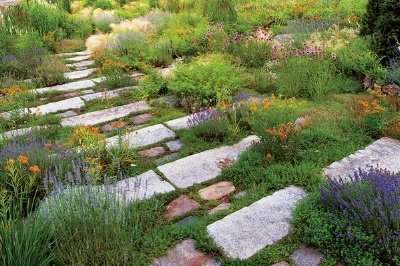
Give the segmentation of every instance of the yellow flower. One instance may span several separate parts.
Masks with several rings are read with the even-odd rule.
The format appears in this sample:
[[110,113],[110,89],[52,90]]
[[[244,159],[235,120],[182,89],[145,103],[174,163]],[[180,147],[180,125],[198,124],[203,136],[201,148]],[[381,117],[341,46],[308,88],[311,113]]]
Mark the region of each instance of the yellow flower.
[[30,172],[34,173],[34,174],[42,172],[40,171],[42,170],[38,167],[40,166],[34,165],[30,167],[29,170]]
[[29,160],[28,156],[24,155],[22,155],[22,154],[18,156],[17,159],[21,164],[28,164]]
[[250,103],[250,107],[249,107],[252,112],[253,112],[257,111],[258,107],[257,109],[257,104],[253,102],[254,103]]
[[271,101],[267,98],[265,98],[262,103],[263,107],[264,110],[270,109],[269,108],[271,105]]

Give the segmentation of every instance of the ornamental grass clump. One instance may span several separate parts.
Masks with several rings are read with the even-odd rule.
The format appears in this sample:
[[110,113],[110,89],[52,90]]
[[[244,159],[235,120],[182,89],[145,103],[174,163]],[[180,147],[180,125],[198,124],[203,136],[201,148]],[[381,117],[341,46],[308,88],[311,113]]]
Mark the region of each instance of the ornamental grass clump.
[[366,171],[364,170],[358,170],[352,176],[331,180],[321,189],[321,200],[324,206],[334,211],[347,218],[350,224],[360,225],[369,233],[373,235],[382,247],[382,257],[389,262],[394,258],[400,256],[400,175],[392,173],[386,170],[372,168]]

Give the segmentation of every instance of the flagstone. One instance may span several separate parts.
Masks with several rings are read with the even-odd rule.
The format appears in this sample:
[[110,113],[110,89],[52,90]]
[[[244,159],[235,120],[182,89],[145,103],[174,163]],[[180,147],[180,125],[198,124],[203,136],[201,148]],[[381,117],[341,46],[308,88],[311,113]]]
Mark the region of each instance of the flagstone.
[[92,112],[83,114],[76,116],[62,119],[61,124],[63,126],[79,126],[77,125],[86,126],[90,126],[108,122],[127,116],[133,113],[136,113],[146,111],[150,109],[150,106],[144,101],[135,102],[130,104]]
[[37,89],[34,90],[35,93],[41,94],[49,92],[68,92],[73,91],[90,88],[94,87],[97,85],[91,80],[80,80],[82,81],[77,81],[54,86]]
[[236,189],[232,182],[224,181],[222,181],[199,190],[199,194],[202,199],[205,200],[218,200],[234,192]]
[[75,97],[55,102],[54,102],[31,108],[30,109],[31,113],[38,115],[43,115],[53,113],[55,113],[72,109],[78,109],[84,106],[85,104],[83,100],[79,97]]
[[170,202],[166,207],[166,214],[165,216],[169,219],[173,219],[179,216],[182,216],[200,207],[200,204],[195,201],[187,196],[186,195],[182,195]]
[[117,193],[119,195],[128,202],[142,200],[150,198],[155,195],[160,194],[166,193],[176,190],[173,186],[166,181],[162,180],[160,176],[155,173],[155,172],[151,170],[149,171],[137,176],[122,180],[111,186],[107,188],[111,192]]
[[90,59],[91,55],[78,55],[78,56],[67,58],[65,58],[66,61],[71,62],[79,62],[84,61]]
[[166,145],[171,152],[176,152],[180,150],[183,146],[183,142],[180,140],[174,140],[166,142]]
[[92,52],[88,51],[81,51],[77,52],[63,53],[57,54],[57,56],[67,57],[70,56],[87,56],[92,54]]
[[189,128],[189,123],[188,125],[189,120],[191,117],[191,115],[187,115],[189,116],[186,116],[179,118],[166,122],[165,123],[168,127],[174,130],[177,130]]
[[330,179],[347,178],[354,175],[354,172],[358,170],[358,169],[367,170],[373,167],[384,169],[396,173],[400,172],[400,141],[389,138],[381,138],[365,148],[339,161],[333,163],[322,171],[324,176]]
[[104,82],[106,79],[106,77],[100,77],[92,79],[93,82],[98,83]]
[[209,211],[209,214],[214,214],[221,211],[229,209],[231,205],[229,202],[224,202],[220,204],[214,208]]
[[79,114],[73,111],[70,110],[62,113],[57,114],[62,118],[65,118],[75,116]]
[[138,152],[139,155],[145,157],[158,157],[166,153],[166,149],[164,147],[160,146],[156,147],[154,147],[149,149],[143,150]]
[[91,66],[95,64],[95,61],[91,60],[84,60],[86,61],[76,62],[78,63],[67,64],[67,67],[71,67],[76,68],[82,70],[86,69]]
[[138,115],[133,117],[130,119],[135,125],[139,125],[144,124],[148,122],[153,117],[152,114],[146,113],[144,114]]
[[70,72],[64,73],[64,77],[67,79],[71,80],[85,78],[93,74],[96,70],[96,68],[92,68],[92,69],[81,70]]
[[125,87],[127,88],[122,88],[114,90],[108,91],[104,91],[90,94],[82,95],[81,98],[85,101],[90,101],[98,99],[108,99],[117,97],[121,94],[133,88],[131,87]]
[[201,152],[158,167],[158,170],[170,181],[179,188],[184,188],[213,179],[220,175],[222,170],[220,164],[220,160],[228,160],[233,161],[237,159],[241,153],[260,140],[257,136],[249,136],[233,146],[225,146]]
[[175,133],[163,125],[158,124],[151,126],[147,127],[130,132],[122,136],[115,136],[107,139],[107,147],[117,146],[120,142],[132,148],[137,148],[155,144],[175,137]]
[[228,257],[238,259],[247,259],[265,247],[273,244],[285,237],[289,233],[290,227],[290,221],[292,217],[292,212],[298,202],[306,196],[306,192],[302,188],[291,186],[284,189],[277,191],[271,195],[263,198],[254,203],[235,212],[218,221],[207,226],[207,231],[216,244]]
[[296,266],[319,266],[323,256],[322,255],[319,251],[314,249],[302,246],[293,253],[290,257]]

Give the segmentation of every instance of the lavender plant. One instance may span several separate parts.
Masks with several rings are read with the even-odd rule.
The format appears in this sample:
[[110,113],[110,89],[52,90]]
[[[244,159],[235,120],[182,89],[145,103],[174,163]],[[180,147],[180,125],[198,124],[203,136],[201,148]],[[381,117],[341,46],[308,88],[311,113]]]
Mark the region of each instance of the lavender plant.
[[190,116],[187,122],[188,126],[191,128],[204,122],[208,120],[217,118],[218,116],[218,112],[214,109],[212,108],[208,108],[204,110],[193,114]]

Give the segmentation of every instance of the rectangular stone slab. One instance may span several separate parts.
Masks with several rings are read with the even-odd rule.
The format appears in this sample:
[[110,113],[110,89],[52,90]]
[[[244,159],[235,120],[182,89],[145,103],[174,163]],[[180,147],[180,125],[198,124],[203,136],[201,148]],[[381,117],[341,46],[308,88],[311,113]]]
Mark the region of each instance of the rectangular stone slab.
[[90,55],[93,53],[89,51],[81,51],[79,52],[63,53],[57,54],[57,56],[67,57],[68,56],[85,56]]
[[34,131],[38,131],[47,127],[45,126],[36,126],[34,127],[33,127],[17,129],[1,133],[0,134],[0,139],[2,138],[7,139],[16,137],[23,136],[30,134]]
[[71,80],[85,78],[89,76],[95,72],[96,70],[96,68],[92,68],[92,69],[81,70],[65,73],[64,72],[64,77],[67,79]]
[[128,91],[129,90],[134,88],[130,87],[125,87],[127,88],[116,89],[116,90],[100,92],[96,93],[89,94],[81,96],[81,98],[85,101],[90,101],[98,99],[103,99],[107,98],[108,99],[112,98],[117,97],[124,92]]
[[221,174],[221,163],[233,161],[237,160],[241,153],[260,140],[257,136],[250,136],[231,146],[225,146],[209,150],[189,156],[167,164],[158,167],[158,170],[163,173],[166,178],[176,186],[180,188],[186,188],[215,178]]
[[31,108],[30,107],[30,112],[37,115],[43,115],[51,113],[55,113],[72,109],[78,109],[84,106],[85,104],[83,100],[79,97],[75,97],[67,99],[56,102],[50,103],[35,107]]
[[34,90],[35,93],[41,94],[49,92],[67,92],[79,90],[84,89],[91,88],[96,86],[96,83],[91,80],[80,80],[82,81],[77,81],[54,86],[37,89]]
[[[194,115],[202,113],[208,111],[203,111],[194,114],[171,120],[165,123],[168,127],[174,130],[177,130],[189,128],[189,121]],[[203,118],[206,119],[208,118]]]
[[79,62],[87,60],[92,56],[89,55],[79,55],[74,57],[68,58],[64,59],[69,62]]
[[130,104],[92,112],[72,117],[62,119],[61,124],[63,126],[77,126],[79,125],[84,126],[88,126],[95,125],[115,120],[129,115],[129,114],[141,112],[151,109],[151,107],[144,101],[135,102]]
[[389,138],[381,138],[365,148],[339,161],[333,163],[323,170],[323,175],[330,179],[349,178],[350,176],[354,176],[354,172],[359,170],[357,169],[367,170],[373,167],[385,169],[395,173],[400,173],[400,141]]
[[91,66],[95,64],[95,61],[91,60],[86,60],[84,61],[83,61],[71,64],[67,64],[67,67],[71,67],[79,69]]
[[174,132],[163,125],[158,124],[152,126],[146,127],[129,133],[123,136],[115,136],[107,139],[107,147],[111,147],[116,146],[121,142],[126,145],[132,148],[138,148],[158,143],[168,139],[172,139],[176,136]]
[[154,171],[151,170],[140,175],[130,178],[122,180],[111,186],[109,190],[118,194],[125,200],[129,202],[147,199],[157,194],[166,193],[176,190],[173,186],[166,181],[162,180]]
[[290,221],[292,217],[292,212],[299,200],[303,199],[307,195],[302,188],[291,186],[284,189],[277,191],[271,195],[263,198],[247,207],[241,209],[207,226],[207,231],[216,244],[228,257],[242,260],[250,257],[265,247],[273,244],[285,237],[289,233],[290,227]]

